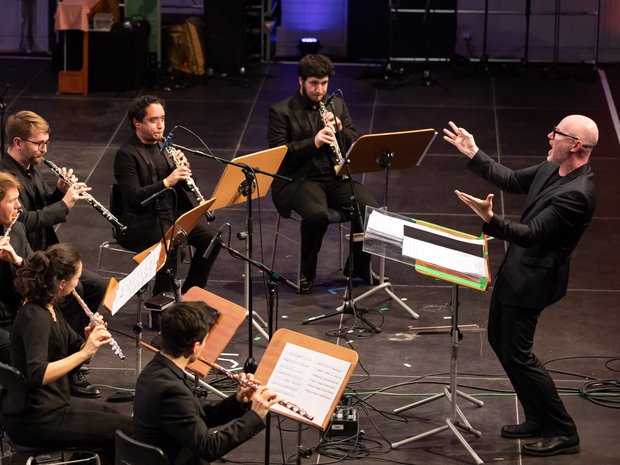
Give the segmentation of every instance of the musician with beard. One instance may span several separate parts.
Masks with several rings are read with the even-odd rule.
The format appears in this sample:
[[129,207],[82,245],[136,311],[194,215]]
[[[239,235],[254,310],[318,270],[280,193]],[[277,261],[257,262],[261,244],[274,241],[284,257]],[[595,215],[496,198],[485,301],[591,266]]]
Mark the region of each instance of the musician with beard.
[[[335,174],[331,144],[338,144],[343,155],[358,136],[345,102],[340,97],[334,97],[328,109],[326,125],[319,112],[319,103],[327,98],[329,81],[334,72],[333,64],[327,56],[310,54],[302,58],[298,65],[298,75],[299,89],[290,97],[275,104],[269,109],[268,142],[270,147],[286,145],[288,150],[278,172],[282,176],[293,178],[292,183],[275,178],[272,187],[272,197],[279,214],[287,219],[293,210],[301,215],[301,268],[300,293],[311,293],[316,273],[317,261],[323,238],[328,226],[328,208],[355,214],[355,208],[349,181]],[[353,277],[362,279],[371,284],[379,284],[379,278],[370,268],[370,255],[362,251],[362,243],[358,242],[353,245],[354,262]],[[362,217],[367,205],[377,206],[377,202],[367,188],[356,182],[352,184]],[[363,224],[355,217],[351,227],[354,233],[363,231]],[[336,133],[330,127],[335,127]]]

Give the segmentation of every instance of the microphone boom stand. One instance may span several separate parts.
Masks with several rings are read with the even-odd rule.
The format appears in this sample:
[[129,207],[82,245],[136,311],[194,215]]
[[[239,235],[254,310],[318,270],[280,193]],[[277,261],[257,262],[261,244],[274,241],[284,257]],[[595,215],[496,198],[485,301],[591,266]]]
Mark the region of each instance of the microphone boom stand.
[[254,373],[257,366],[255,359],[253,357],[253,326],[256,326],[263,336],[269,339],[269,335],[257,324],[254,318],[254,314],[252,302],[251,269],[249,260],[252,260],[253,224],[251,200],[252,202],[252,193],[256,184],[256,174],[259,174],[288,181],[292,181],[291,179],[277,174],[267,172],[261,169],[218,157],[198,150],[189,148],[175,143],[169,144],[174,148],[208,158],[223,164],[238,167],[244,173],[245,179],[239,186],[239,193],[245,196],[247,200],[246,230],[245,237],[242,233],[240,238],[245,238],[247,258],[244,283],[246,300],[246,308],[248,312],[248,357],[244,365],[244,370],[250,373]]

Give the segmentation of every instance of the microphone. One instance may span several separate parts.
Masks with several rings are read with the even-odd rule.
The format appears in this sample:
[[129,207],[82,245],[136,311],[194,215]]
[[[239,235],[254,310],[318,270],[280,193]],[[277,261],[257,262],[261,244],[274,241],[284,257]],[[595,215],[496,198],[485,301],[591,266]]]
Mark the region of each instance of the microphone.
[[230,223],[223,223],[218,229],[216,233],[212,239],[211,240],[204,254],[203,253],[203,258],[206,259],[209,257],[215,247],[217,243],[221,244],[220,238],[221,238],[223,230],[227,227],[230,228]]
[[165,187],[141,202],[140,204],[143,208],[144,207],[148,205],[154,201],[167,190],[171,189],[171,187]]
[[167,137],[165,137],[161,148],[160,147],[160,152],[163,152],[167,147],[171,145],[172,137],[173,139],[174,132],[178,127],[178,125],[175,125],[169,132]]
[[336,95],[337,91],[333,93],[325,98],[324,103],[325,106],[328,106],[332,101]]

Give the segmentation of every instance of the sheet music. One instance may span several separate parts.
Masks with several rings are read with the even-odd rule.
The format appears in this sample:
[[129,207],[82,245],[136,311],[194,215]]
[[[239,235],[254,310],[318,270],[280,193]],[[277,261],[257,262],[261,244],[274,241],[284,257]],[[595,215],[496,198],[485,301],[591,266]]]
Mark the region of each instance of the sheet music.
[[408,237],[404,237],[403,246],[402,251],[403,255],[419,260],[475,277],[487,277],[487,272],[486,262],[484,258],[440,246]]
[[[320,426],[328,415],[332,414],[331,407],[335,398],[350,367],[350,362],[290,343],[286,343],[266,385],[276,391],[281,398],[299,405],[314,417],[313,422]],[[277,404],[271,408],[290,415],[291,411]]]
[[118,286],[111,310],[112,316],[134,295],[151,279],[154,277],[157,271],[157,264],[162,248],[162,243],[160,242],[134,270],[127,276],[118,283]]
[[382,213],[380,210],[372,210],[368,218],[365,234],[370,235],[376,235],[387,241],[395,242],[399,245],[402,243],[404,235],[404,225],[412,222]]

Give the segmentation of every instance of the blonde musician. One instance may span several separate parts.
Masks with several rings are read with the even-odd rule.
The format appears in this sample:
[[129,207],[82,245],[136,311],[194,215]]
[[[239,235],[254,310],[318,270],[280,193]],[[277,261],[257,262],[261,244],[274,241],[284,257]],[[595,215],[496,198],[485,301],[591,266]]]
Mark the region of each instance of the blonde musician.
[[82,261],[76,250],[69,245],[60,243],[52,246],[45,251],[38,251],[31,254],[17,271],[14,287],[24,300],[16,316],[11,335],[11,362],[27,379],[30,389],[30,404],[27,410],[16,414],[3,414],[3,424],[12,439],[22,445],[44,447],[76,446],[87,449],[103,449],[104,462],[113,463],[114,432],[118,428],[129,434],[134,433],[131,417],[121,415],[101,403],[71,396],[68,374],[83,363],[90,361],[100,348],[111,342],[111,336],[105,325],[90,325],[85,329],[86,341],[69,326],[58,306],[75,288],[82,270]]
[[[33,250],[44,250],[50,246],[59,242],[54,227],[67,221],[69,213],[75,205],[90,188],[76,178],[72,169],[62,168],[62,174],[73,181],[72,188],[59,178],[54,188],[48,185],[44,180],[41,166],[43,157],[47,157],[50,144],[50,125],[43,117],[31,111],[20,111],[9,116],[7,120],[6,132],[8,144],[7,152],[1,155],[0,171],[8,172],[20,180],[20,202],[24,211],[19,221],[25,224],[29,244]],[[84,269],[77,290],[91,309],[97,310],[105,294],[106,282],[94,272]],[[88,324],[88,320],[78,303],[71,296],[61,309],[73,329],[83,336],[83,328]],[[80,370],[76,369],[70,378],[71,394],[82,397],[100,397],[101,393],[91,385]]]
[[3,228],[0,238],[0,289],[0,362],[10,363],[10,331],[21,299],[14,289],[13,282],[17,268],[23,263],[23,259],[32,253],[27,240],[24,225],[18,221],[18,215],[20,211],[19,192],[20,183],[17,179],[8,173],[0,172],[0,224]]
[[[162,448],[172,464],[204,464],[217,459],[257,434],[265,427],[264,420],[271,405],[276,402],[276,393],[263,386],[255,390],[247,387],[239,387],[236,393],[216,404],[211,404],[195,396],[193,382],[186,375],[184,370],[189,363],[194,362],[208,341],[207,334],[217,319],[217,312],[203,302],[182,302],[174,305],[164,312],[160,321],[161,349],[142,371],[137,381],[134,405],[134,415],[135,437],[139,440]],[[252,375],[247,375],[248,379],[253,380]]]
[[[116,154],[114,164],[114,173],[121,195],[122,210],[119,214],[121,222],[127,226],[125,233],[117,238],[122,246],[136,252],[140,252],[158,242],[162,237],[162,225],[165,232],[181,214],[193,208],[193,200],[188,195],[186,182],[192,174],[184,154],[180,154],[181,166],[176,167],[162,150],[161,144],[164,137],[166,122],[165,101],[157,96],[143,95],[133,100],[128,110],[128,119],[133,133]],[[193,286],[204,288],[220,247],[216,246],[206,259],[204,255],[215,233],[203,219],[188,235],[188,242],[196,248],[185,280],[181,291],[184,293]],[[176,253],[171,253],[168,264],[157,274],[153,294],[171,289],[171,281],[164,270],[169,267],[176,276]],[[169,187],[159,199],[159,212],[153,203],[142,205],[145,200]]]

